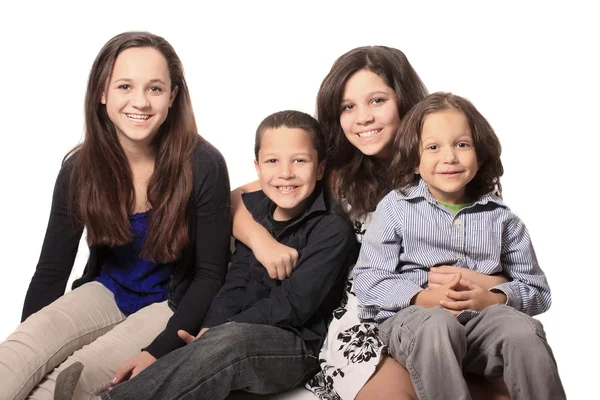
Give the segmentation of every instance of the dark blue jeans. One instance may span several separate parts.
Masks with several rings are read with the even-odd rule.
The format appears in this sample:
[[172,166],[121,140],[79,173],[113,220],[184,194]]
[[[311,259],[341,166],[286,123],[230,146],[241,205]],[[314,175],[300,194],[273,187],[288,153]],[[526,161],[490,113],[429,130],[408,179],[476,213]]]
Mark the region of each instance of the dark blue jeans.
[[112,391],[102,394],[102,399],[159,399],[163,400],[180,399],[225,399],[234,389],[260,394],[270,394],[284,391],[304,383],[319,370],[318,360],[313,351],[293,332],[272,326],[249,324],[228,323],[210,329],[200,338],[189,344],[164,356],[130,381],[117,385]]

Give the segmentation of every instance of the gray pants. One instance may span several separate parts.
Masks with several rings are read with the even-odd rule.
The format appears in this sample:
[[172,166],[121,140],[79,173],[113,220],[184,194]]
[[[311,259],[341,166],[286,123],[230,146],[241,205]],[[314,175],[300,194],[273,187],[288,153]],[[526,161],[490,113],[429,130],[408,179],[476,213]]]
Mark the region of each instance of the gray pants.
[[494,305],[487,308],[463,326],[452,314],[440,307],[426,308],[419,306],[410,306],[400,311],[380,325],[380,335],[392,357],[407,368],[419,399],[471,399],[463,373],[480,374],[491,380],[503,377],[512,399],[544,399],[560,400],[566,397],[552,352],[547,342],[542,324],[537,320],[506,305]]
[[164,356],[130,381],[117,385],[113,390],[102,395],[102,399],[159,399],[163,400],[180,399],[201,399],[214,400],[225,399],[234,389],[260,394],[268,394],[282,392],[304,383],[319,370],[318,359],[301,338],[293,332],[272,326],[249,324],[228,323],[210,329],[200,338],[189,344]]

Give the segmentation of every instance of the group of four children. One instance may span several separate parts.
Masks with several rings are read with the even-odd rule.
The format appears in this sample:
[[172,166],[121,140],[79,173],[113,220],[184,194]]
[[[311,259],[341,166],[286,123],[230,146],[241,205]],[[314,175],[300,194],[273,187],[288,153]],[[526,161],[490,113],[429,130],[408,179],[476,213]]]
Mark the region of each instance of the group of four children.
[[[220,153],[197,135],[180,61],[168,43],[155,35],[134,32],[118,35],[106,44],[93,66],[86,98],[86,140],[65,161],[57,182],[47,236],[24,309],[24,322],[0,347],[0,354],[21,354],[21,337],[67,314],[84,314],[104,297],[116,316],[99,326],[94,316],[87,333],[73,333],[71,350],[33,349],[48,355],[33,375],[16,378],[11,397],[22,398],[46,390],[57,398],[100,396],[105,399],[176,398],[224,399],[235,389],[259,394],[278,393],[305,383],[316,394],[355,398],[374,371],[362,374],[354,391],[345,395],[344,367],[336,368],[327,351],[335,340],[352,342],[362,328],[373,334],[372,359],[381,364],[384,352],[407,370],[418,399],[470,398],[465,372],[503,380],[511,398],[564,399],[565,394],[541,324],[533,317],[550,307],[550,291],[523,223],[499,198],[501,169],[499,141],[490,125],[468,100],[447,92],[415,97],[411,104],[400,104],[393,78],[366,64],[339,77],[340,65],[372,49],[359,48],[339,58],[318,93],[317,119],[298,111],[280,111],[265,118],[255,133],[255,166],[260,190],[233,195],[235,250],[227,269],[227,243],[231,230],[227,169]],[[45,289],[50,282],[65,284],[83,227],[87,227],[90,259],[76,290],[60,297],[60,284],[52,292]],[[118,369],[90,360],[106,348],[125,346],[107,334],[130,324],[121,336],[136,336],[142,352],[124,351]],[[348,311],[361,321],[348,329],[334,328],[331,319],[342,321]],[[74,311],[75,291],[94,300]],[[399,51],[373,48],[377,52],[388,52],[382,64],[392,64]],[[341,91],[327,94],[329,82],[342,80]],[[358,345],[342,352],[357,364]],[[347,307],[355,294],[360,304],[359,315]],[[268,241],[255,245],[265,231],[280,247]],[[111,375],[111,391],[102,382],[97,376]],[[154,308],[134,326],[128,320]],[[337,106],[335,112],[319,101],[326,97]],[[85,345],[105,341],[93,354]],[[246,212],[259,228],[247,229]],[[111,190],[98,189],[106,180],[114,182]],[[25,365],[15,376],[27,374]],[[369,215],[369,226],[359,219]],[[405,85],[407,93],[420,91]]]

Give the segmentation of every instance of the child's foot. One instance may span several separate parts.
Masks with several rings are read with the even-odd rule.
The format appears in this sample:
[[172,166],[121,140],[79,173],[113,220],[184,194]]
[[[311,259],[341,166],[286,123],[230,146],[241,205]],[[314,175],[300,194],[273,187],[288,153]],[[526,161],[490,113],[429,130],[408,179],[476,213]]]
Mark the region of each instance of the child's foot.
[[72,400],[73,395],[81,374],[84,367],[81,362],[75,362],[63,370],[58,374],[56,381],[54,395],[54,400]]

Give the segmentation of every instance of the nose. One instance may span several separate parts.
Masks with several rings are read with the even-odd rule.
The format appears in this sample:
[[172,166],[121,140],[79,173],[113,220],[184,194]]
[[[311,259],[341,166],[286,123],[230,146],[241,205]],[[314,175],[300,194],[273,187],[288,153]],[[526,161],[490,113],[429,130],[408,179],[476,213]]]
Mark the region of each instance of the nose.
[[285,179],[290,179],[294,177],[293,167],[291,163],[287,162],[281,162],[280,165],[279,174],[280,178]]
[[444,150],[442,155],[444,163],[454,163],[458,160],[455,147],[449,147]]
[[139,109],[143,109],[149,107],[149,105],[148,94],[146,90],[137,90],[133,95],[132,101],[132,105],[136,108]]
[[358,107],[357,114],[357,118],[356,122],[361,125],[364,125],[369,123],[373,121],[373,115],[371,110],[367,107],[361,106],[363,107]]

